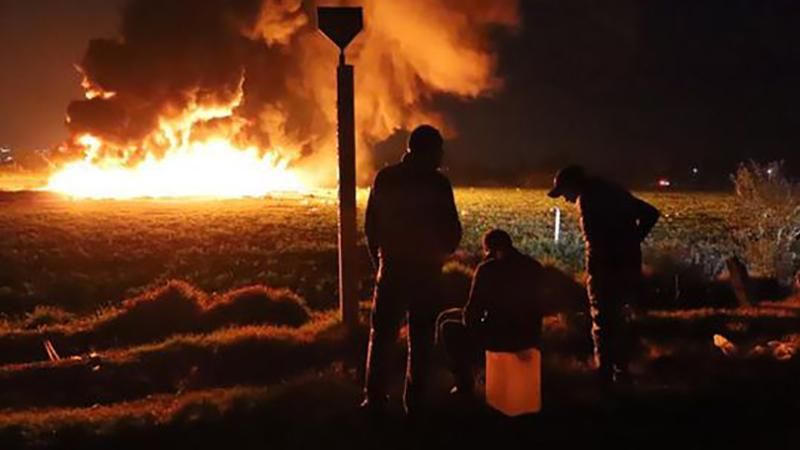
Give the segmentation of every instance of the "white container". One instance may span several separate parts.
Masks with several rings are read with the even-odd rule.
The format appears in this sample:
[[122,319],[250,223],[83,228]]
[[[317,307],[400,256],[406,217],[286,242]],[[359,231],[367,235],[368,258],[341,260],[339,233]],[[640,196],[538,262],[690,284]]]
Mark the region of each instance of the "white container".
[[524,414],[538,413],[541,409],[541,353],[535,347],[515,353],[494,352],[486,351],[486,402],[493,408],[508,416],[516,416]]

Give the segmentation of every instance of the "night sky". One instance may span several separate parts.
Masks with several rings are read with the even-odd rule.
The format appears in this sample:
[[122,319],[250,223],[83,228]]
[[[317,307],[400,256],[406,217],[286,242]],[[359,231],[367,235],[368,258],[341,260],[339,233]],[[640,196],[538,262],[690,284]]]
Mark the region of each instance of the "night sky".
[[[795,154],[800,144],[800,2],[788,0],[521,0],[524,26],[518,34],[500,34],[497,39],[505,90],[491,98],[469,103],[443,97],[436,101],[460,132],[458,138],[449,144],[448,171],[458,183],[496,182],[544,182],[556,167],[575,160],[630,185],[646,185],[659,176],[684,177],[696,166],[706,178],[722,185],[738,161],[784,159],[796,175],[800,166]],[[63,120],[68,102],[81,96],[80,78],[71,65],[81,59],[90,38],[114,35],[122,0],[0,0],[0,145],[20,149],[54,146],[66,136]],[[396,157],[401,135],[377,150],[379,163]]]

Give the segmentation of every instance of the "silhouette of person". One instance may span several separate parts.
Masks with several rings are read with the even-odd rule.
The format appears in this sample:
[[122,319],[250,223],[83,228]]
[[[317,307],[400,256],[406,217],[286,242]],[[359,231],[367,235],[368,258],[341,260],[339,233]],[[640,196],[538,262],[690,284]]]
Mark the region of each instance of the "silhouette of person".
[[413,131],[408,141],[408,150],[400,163],[385,168],[376,175],[369,198],[366,212],[365,229],[370,256],[378,269],[372,307],[370,338],[367,359],[364,407],[373,412],[380,412],[385,406],[387,399],[387,370],[398,334],[404,319],[409,323],[409,346],[404,397],[404,405],[407,413],[412,413],[419,409],[425,393],[434,341],[436,320],[440,298],[440,286],[442,266],[445,260],[459,245],[462,235],[462,230],[450,182],[439,170],[444,153],[442,136],[438,130],[424,124]]
[[543,310],[541,297],[543,268],[539,262],[515,249],[509,233],[495,228],[484,235],[483,244],[485,259],[477,268],[473,280],[468,302],[465,308],[446,311],[440,315],[437,326],[438,340],[444,347],[450,368],[455,378],[455,385],[450,393],[472,395],[474,388],[473,368],[481,359],[485,350],[514,353],[534,347],[540,349]]
[[580,215],[580,221],[585,241],[585,262],[588,275],[587,288],[593,325],[594,356],[601,382],[606,386],[616,382],[629,382],[628,366],[632,344],[625,311],[628,306],[636,304],[641,284],[641,268],[642,260],[640,244],[648,235],[659,219],[660,213],[655,207],[636,197],[626,190],[606,180],[587,176],[583,168],[575,164],[559,171],[555,178],[553,189],[547,194],[552,198],[564,197],[569,203],[577,203]]

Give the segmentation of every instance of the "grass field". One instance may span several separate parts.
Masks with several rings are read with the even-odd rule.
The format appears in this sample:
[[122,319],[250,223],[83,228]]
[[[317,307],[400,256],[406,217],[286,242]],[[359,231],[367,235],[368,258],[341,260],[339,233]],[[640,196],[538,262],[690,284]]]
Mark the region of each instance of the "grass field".
[[[339,325],[332,309],[336,303],[336,203],[329,194],[229,201],[71,201],[44,194],[0,194],[0,311],[7,313],[0,323],[0,449],[33,448],[93,449],[186,448],[422,448],[422,444],[442,446],[557,445],[567,448],[601,444],[702,448],[749,443],[774,448],[797,448],[790,432],[800,411],[800,299],[766,302],[749,307],[702,307],[641,310],[631,322],[638,339],[633,368],[638,384],[615,399],[601,395],[592,380],[590,331],[580,279],[582,249],[573,208],[547,199],[541,191],[502,189],[459,189],[456,194],[467,234],[447,279],[453,302],[463,301],[470,265],[476,261],[481,233],[494,225],[510,230],[521,248],[553,265],[558,283],[556,306],[544,322],[544,412],[535,423],[502,421],[477,404],[462,404],[443,397],[449,382],[438,353],[436,419],[411,430],[405,427],[396,408],[388,423],[372,424],[357,411],[367,333],[364,326],[350,333]],[[646,258],[655,273],[669,266],[694,267],[709,275],[719,270],[721,258],[735,251],[728,228],[734,198],[724,195],[643,194],[665,214],[646,245]],[[363,300],[369,298],[371,267],[363,247],[360,260]],[[562,242],[553,244],[553,211],[557,205],[565,211]],[[42,344],[49,341],[62,359],[50,362]],[[395,395],[400,387],[401,339],[396,359]],[[369,306],[361,304],[365,323]]]
[[[218,201],[70,201],[44,194],[0,194],[0,312],[15,313],[30,311],[37,305],[55,305],[72,312],[86,312],[144,292],[171,279],[185,280],[208,292],[220,292],[256,283],[289,288],[303,296],[313,308],[333,307],[336,296],[336,200],[327,193],[314,196]],[[547,199],[542,191],[503,189],[458,189],[457,200],[466,232],[459,258],[469,261],[478,253],[481,233],[494,226],[508,229],[523,250],[574,273],[582,269],[582,246],[572,206]],[[733,197],[713,194],[687,195],[665,193],[645,196],[665,213],[647,244],[648,253],[673,255],[715,271],[722,256],[732,252],[726,219],[732,207]],[[371,266],[362,245],[359,261],[363,298],[369,297]],[[553,207],[560,206],[565,213],[562,243],[553,244]],[[362,211],[366,193],[361,191],[360,200]]]

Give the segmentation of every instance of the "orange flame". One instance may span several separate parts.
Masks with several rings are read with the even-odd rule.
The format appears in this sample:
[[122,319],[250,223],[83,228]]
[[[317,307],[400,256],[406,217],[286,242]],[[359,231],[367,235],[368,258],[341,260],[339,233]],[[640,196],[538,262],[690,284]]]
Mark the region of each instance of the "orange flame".
[[[285,156],[293,154],[287,149],[275,148],[263,153],[255,146],[241,146],[234,143],[235,124],[201,139],[194,137],[197,125],[211,120],[230,118],[241,101],[241,92],[230,104],[204,107],[195,104],[175,119],[162,119],[159,129],[143,142],[166,146],[161,157],[152,149],[139,147],[127,148],[114,146],[91,134],[80,135],[76,143],[83,151],[83,159],[66,164],[50,178],[46,189],[77,198],[107,198],[120,199],[143,198],[201,197],[233,198],[263,196],[273,192],[306,191],[308,186],[299,172],[290,168],[291,159]],[[132,161],[135,156],[144,154],[137,161]]]
[[[101,98],[105,100],[111,99],[116,96],[116,92],[110,91],[105,91],[101,88],[93,84],[89,78],[84,74],[82,79],[81,85],[84,89],[85,93],[85,99],[90,100],[97,98]],[[82,73],[82,70],[78,67],[75,68]]]
[[[243,80],[235,93],[235,76],[222,83],[200,83],[193,94],[181,83],[176,102],[163,102],[159,95],[129,89],[127,83],[110,83],[97,66],[85,71],[80,67],[86,99],[101,106],[105,100],[121,108],[108,110],[123,116],[109,122],[148,126],[154,119],[136,122],[137,112],[158,105],[159,125],[137,144],[121,143],[113,125],[106,128],[77,121],[68,150],[79,149],[83,158],[63,165],[50,179],[46,189],[81,198],[114,198],[202,196],[225,197],[260,196],[277,191],[301,191],[335,182],[336,90],[334,71],[338,56],[335,48],[314,29],[308,3],[298,0],[262,0],[258,16],[235,29],[250,42],[259,41],[271,56],[242,63],[241,71],[251,74],[255,85],[275,86],[276,100],[260,94],[257,87],[248,86],[248,102],[244,102]],[[469,100],[492,94],[502,87],[490,33],[494,28],[513,29],[519,26],[519,0],[327,0],[318,2],[333,5],[361,4],[364,8],[366,28],[348,51],[348,58],[358,69],[356,80],[356,115],[361,183],[366,182],[379,161],[372,161],[370,147],[403,129],[409,130],[425,121],[451,131],[443,117],[433,109],[435,97],[442,94]],[[292,57],[273,61],[281,65],[272,79],[273,66],[262,63],[280,53]],[[103,52],[131,45],[140,55],[137,41],[111,43]],[[227,104],[218,100],[233,97]],[[196,100],[184,103],[186,96]]]
[[[91,146],[84,160],[70,163],[50,178],[46,189],[79,198],[113,198],[117,199],[183,197],[210,197],[231,198],[253,196],[263,196],[276,191],[302,191],[307,188],[298,174],[288,168],[288,162],[279,160],[275,151],[260,155],[255,147],[240,149],[224,139],[212,139],[204,142],[192,143],[187,146],[174,149],[159,159],[150,154],[134,167],[127,167],[119,161],[106,158],[96,162],[91,159]],[[101,141],[87,134],[81,139],[102,147]]]

